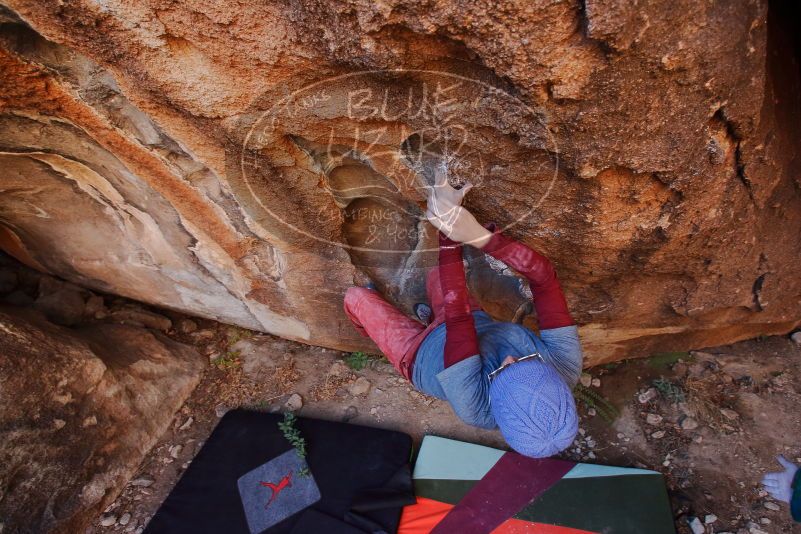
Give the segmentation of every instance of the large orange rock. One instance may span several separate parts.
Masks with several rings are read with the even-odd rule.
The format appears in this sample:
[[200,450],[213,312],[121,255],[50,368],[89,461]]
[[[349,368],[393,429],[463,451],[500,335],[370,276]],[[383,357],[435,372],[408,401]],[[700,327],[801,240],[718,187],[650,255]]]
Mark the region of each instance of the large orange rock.
[[[425,188],[437,163],[447,158],[453,178],[475,182],[466,204],[483,220],[498,222],[507,233],[549,254],[557,266],[582,335],[590,364],[666,349],[686,349],[790,330],[801,321],[801,180],[799,176],[799,81],[792,16],[768,12],[767,2],[639,2],[589,0],[585,2],[383,1],[211,2],[5,0],[0,52],[1,244],[21,260],[87,286],[310,343],[345,349],[370,348],[340,312],[344,290],[367,274],[402,308],[424,298],[424,274],[434,261],[432,228],[424,221]],[[526,291],[509,270],[475,251],[469,255],[469,282],[490,312],[508,320],[522,307]]]

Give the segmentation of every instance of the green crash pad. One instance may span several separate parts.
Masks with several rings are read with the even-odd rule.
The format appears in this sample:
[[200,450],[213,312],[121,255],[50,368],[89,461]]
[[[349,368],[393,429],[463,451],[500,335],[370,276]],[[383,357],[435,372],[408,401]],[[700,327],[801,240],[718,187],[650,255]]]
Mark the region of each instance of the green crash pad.
[[[675,527],[663,476],[656,471],[578,463],[574,465],[565,475],[510,518],[519,531],[520,521],[604,534],[675,534]],[[506,454],[515,454],[483,446],[427,435],[423,441],[414,470],[415,496],[425,498],[418,502],[430,501],[456,506],[496,464]],[[537,476],[522,472],[519,476]],[[558,460],[544,460],[551,463]]]

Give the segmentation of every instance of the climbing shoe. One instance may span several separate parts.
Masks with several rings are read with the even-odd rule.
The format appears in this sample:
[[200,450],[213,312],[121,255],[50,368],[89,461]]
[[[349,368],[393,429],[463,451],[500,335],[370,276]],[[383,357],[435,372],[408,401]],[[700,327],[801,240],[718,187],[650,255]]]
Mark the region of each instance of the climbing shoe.
[[416,316],[423,324],[427,326],[431,323],[433,313],[431,308],[428,304],[422,303],[418,303],[414,305],[413,310]]

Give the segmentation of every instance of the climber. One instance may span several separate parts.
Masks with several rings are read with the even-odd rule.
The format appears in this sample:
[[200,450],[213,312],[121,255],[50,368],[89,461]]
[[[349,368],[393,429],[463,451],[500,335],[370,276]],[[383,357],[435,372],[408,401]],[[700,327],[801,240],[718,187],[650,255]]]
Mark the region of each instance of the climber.
[[[581,372],[582,354],[575,324],[568,312],[565,299],[551,262],[530,248],[503,235],[491,226],[483,227],[461,203],[470,186],[457,190],[448,184],[447,177],[439,174],[429,194],[427,218],[439,231],[439,264],[427,274],[427,291],[431,306],[416,304],[415,311],[422,324],[410,318],[383,299],[372,285],[350,288],[346,293],[344,305],[346,313],[359,332],[371,338],[400,373],[422,392],[448,401],[457,415],[468,424],[484,428],[499,428],[507,443],[519,453],[535,458],[551,456],[570,446],[577,432],[578,420],[572,392]],[[469,244],[504,262],[528,280],[532,292],[540,330],[539,335],[519,324],[496,321],[489,317],[468,294],[462,256],[463,244]]]

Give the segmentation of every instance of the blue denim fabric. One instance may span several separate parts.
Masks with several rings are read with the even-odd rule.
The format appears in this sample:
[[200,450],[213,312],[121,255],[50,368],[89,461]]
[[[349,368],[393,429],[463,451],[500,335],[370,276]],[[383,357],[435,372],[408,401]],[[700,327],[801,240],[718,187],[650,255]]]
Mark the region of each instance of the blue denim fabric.
[[571,389],[576,384],[581,374],[583,358],[576,325],[545,330],[537,334],[521,325],[493,320],[486,312],[476,311],[474,315],[480,353],[444,370],[445,323],[438,327],[429,334],[418,349],[412,375],[412,382],[417,389],[425,393],[450,402],[457,415],[469,424],[485,428],[494,428],[496,424],[489,408],[489,381],[487,375],[499,367],[506,356],[521,357],[538,351],[546,362],[553,366]]

